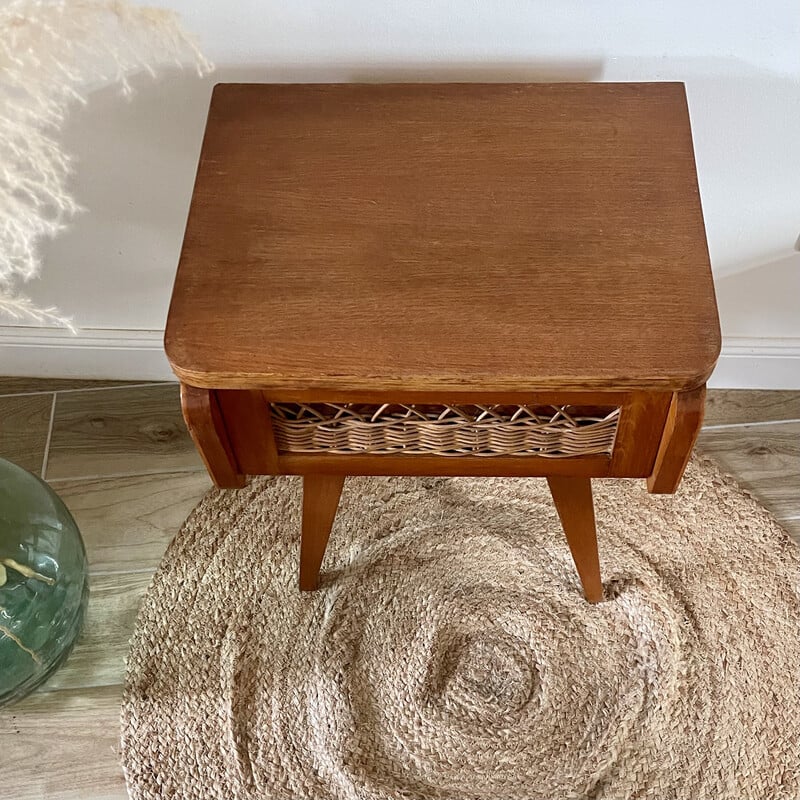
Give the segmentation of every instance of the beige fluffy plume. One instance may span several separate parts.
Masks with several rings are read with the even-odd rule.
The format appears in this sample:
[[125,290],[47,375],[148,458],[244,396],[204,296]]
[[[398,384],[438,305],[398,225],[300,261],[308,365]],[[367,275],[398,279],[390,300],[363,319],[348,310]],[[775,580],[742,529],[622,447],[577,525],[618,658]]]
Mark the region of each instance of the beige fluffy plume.
[[0,318],[72,326],[55,308],[39,308],[17,290],[17,285],[38,275],[41,265],[37,246],[43,237],[54,237],[80,209],[69,190],[68,182],[73,163],[57,138],[72,102],[84,102],[90,90],[116,81],[124,94],[131,94],[128,76],[145,71],[152,75],[156,66],[166,63],[194,66],[202,75],[212,68],[172,12],[98,0],[64,0],[55,3],[42,0],[15,0],[0,4]]

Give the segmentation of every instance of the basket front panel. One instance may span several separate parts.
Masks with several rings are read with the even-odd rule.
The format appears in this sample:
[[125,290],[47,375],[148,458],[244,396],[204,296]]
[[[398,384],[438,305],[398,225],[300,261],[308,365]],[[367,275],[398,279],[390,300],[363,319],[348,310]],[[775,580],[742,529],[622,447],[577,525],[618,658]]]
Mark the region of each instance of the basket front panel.
[[618,406],[532,405],[485,405],[322,403],[270,403],[270,413],[278,451],[283,453],[374,454],[460,456],[531,456],[558,458],[593,455],[611,455],[621,411]]

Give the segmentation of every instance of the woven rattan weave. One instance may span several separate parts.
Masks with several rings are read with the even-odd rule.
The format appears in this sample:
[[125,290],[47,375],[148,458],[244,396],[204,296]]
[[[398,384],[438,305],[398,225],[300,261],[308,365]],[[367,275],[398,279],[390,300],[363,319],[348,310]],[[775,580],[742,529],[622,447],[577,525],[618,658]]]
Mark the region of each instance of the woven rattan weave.
[[619,414],[619,408],[583,408],[571,406],[485,405],[440,405],[297,403],[273,403],[270,408],[278,449],[285,452],[314,453],[426,454],[447,456],[474,455],[482,456],[527,455],[553,458],[605,454],[612,450]]

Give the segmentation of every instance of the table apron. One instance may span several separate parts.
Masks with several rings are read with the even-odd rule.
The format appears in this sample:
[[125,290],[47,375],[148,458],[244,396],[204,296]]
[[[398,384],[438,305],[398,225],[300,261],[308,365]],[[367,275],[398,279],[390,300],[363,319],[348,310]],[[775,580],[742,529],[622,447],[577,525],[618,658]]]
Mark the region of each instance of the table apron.
[[[304,402],[333,403],[355,402],[442,403],[615,406],[621,410],[611,455],[560,456],[548,457],[535,455],[430,455],[280,452],[277,448],[270,411],[271,398],[262,390],[202,389],[183,385],[184,413],[196,443],[206,459],[227,457],[233,461],[229,468],[242,475],[271,474],[419,475],[530,476],[571,475],[589,477],[619,477],[642,478],[651,476],[661,444],[674,394],[662,391],[595,392],[587,393],[564,392],[500,393],[443,395],[415,392],[412,397],[405,394],[394,397],[305,397]],[[214,412],[205,423],[192,419],[192,408],[208,408]]]

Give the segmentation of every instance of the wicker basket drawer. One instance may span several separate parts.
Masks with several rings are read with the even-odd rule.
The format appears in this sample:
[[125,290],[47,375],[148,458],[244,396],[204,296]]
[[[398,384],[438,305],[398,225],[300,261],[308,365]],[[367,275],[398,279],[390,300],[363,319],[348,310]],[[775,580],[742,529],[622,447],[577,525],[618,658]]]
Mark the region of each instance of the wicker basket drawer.
[[278,453],[467,456],[527,456],[558,458],[594,455],[610,455],[613,449],[620,412],[617,406],[440,404],[288,403],[270,403],[271,421]]
[[595,477],[647,477],[651,472],[665,425],[672,393],[555,393],[490,397],[494,402],[476,403],[471,396],[438,399],[426,392],[387,403],[380,398],[344,398],[319,401],[313,396],[296,400],[291,394],[276,398],[258,390],[215,390],[211,403],[240,474],[304,474],[315,471],[362,475],[395,474],[499,475],[541,476],[578,473]]

